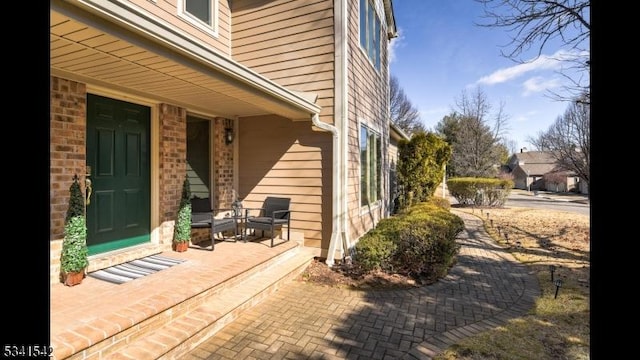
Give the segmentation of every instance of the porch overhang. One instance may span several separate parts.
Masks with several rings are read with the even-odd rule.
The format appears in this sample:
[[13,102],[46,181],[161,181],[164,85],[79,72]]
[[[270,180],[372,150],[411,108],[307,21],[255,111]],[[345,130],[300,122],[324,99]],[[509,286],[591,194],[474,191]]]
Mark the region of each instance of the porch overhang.
[[209,49],[203,45],[186,37],[170,26],[118,2],[73,1],[51,0],[50,5],[50,75],[63,77],[113,91],[180,106],[193,112],[231,118],[275,114],[295,121],[302,120],[310,121],[312,116],[320,113],[321,108],[315,104],[316,96],[288,89],[278,84],[225,56]]
[[406,140],[410,140],[410,136],[406,134],[403,130],[396,125],[391,122],[390,123],[390,137],[395,141]]

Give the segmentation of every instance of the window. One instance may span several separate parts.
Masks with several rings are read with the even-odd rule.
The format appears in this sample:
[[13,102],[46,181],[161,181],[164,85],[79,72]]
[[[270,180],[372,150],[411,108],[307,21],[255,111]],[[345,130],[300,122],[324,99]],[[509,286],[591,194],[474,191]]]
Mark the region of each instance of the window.
[[361,181],[360,185],[361,197],[361,206],[371,205],[381,199],[381,169],[382,155],[381,151],[382,147],[380,135],[367,127],[362,125],[360,129],[360,155]]
[[209,25],[213,25],[212,24],[211,0],[184,0],[185,7],[185,11],[194,16],[203,22]]
[[381,60],[381,42],[380,38],[381,24],[372,1],[373,0],[360,0],[360,42],[361,46],[377,70],[380,70]]
[[178,0],[178,13],[179,15],[198,27],[212,34],[216,35],[217,19],[217,0]]

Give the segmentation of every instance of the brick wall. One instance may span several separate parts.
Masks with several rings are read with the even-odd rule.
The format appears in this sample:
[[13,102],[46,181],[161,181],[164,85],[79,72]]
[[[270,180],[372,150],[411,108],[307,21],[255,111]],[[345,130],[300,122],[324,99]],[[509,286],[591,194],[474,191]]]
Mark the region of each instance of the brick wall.
[[[69,80],[51,77],[50,154],[51,161],[50,170],[50,218],[51,222],[50,241],[50,272],[52,284],[59,282],[60,266],[59,262],[64,228],[64,221],[69,201],[69,189],[75,173],[84,180],[86,159],[86,85]],[[146,255],[151,251],[155,252],[159,249],[170,250],[172,241],[174,224],[179,205],[183,180],[186,174],[186,110],[167,104],[161,104],[159,118],[159,159],[158,163],[159,189],[159,213],[160,219],[159,244],[90,261],[89,272]],[[220,207],[230,207],[232,199],[233,177],[233,144],[224,144],[224,119],[214,119],[215,148],[214,153],[216,203]],[[209,237],[208,231],[194,234],[196,238]],[[80,182],[84,193],[84,181]]]
[[59,281],[60,265],[59,261],[64,233],[64,222],[69,200],[69,190],[75,173],[81,178],[80,184],[84,194],[84,179],[86,159],[86,143],[85,139],[86,127],[86,84],[51,76],[50,83],[50,274],[52,283]]
[[[86,158],[86,143],[85,139],[86,127],[86,88],[85,84],[63,79],[51,77],[50,150],[50,198],[51,240],[63,238],[64,222],[69,200],[69,189],[72,183],[74,174],[78,175],[80,179],[84,179]],[[84,182],[80,181],[83,192],[84,192]]]
[[159,201],[160,227],[160,244],[171,245],[173,237],[173,230],[181,196],[182,184],[186,174],[186,111],[181,108],[167,104],[160,104],[159,147]]
[[233,143],[227,145],[224,138],[225,134],[225,122],[230,120],[223,118],[215,118],[214,123],[214,158],[213,162],[214,168],[214,204],[217,204],[219,208],[230,208],[233,200]]

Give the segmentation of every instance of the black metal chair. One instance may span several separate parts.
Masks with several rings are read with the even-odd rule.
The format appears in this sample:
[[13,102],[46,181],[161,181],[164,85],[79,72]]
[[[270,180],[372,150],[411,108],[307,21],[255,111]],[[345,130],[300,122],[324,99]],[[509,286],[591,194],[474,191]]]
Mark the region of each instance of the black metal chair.
[[[288,241],[290,237],[290,198],[274,197],[267,197],[265,200],[262,208],[246,209],[245,215],[246,217],[244,223],[245,231],[244,235],[246,240],[246,234],[247,230],[261,230],[262,232],[262,237],[264,237],[264,230],[270,231],[271,239],[271,248],[274,244],[275,230],[282,229],[283,225],[287,227],[287,237],[283,240]],[[251,212],[259,212],[258,216],[250,215]]]
[[191,224],[191,228],[210,228],[211,251],[214,251],[215,241],[215,235],[227,231],[234,231],[234,239],[236,239],[238,235],[238,222],[239,216],[234,216],[233,209],[221,209],[217,212],[225,211],[229,211],[230,216],[222,218],[215,218],[213,209],[211,209],[210,200],[209,198],[193,198],[191,201],[192,207]]

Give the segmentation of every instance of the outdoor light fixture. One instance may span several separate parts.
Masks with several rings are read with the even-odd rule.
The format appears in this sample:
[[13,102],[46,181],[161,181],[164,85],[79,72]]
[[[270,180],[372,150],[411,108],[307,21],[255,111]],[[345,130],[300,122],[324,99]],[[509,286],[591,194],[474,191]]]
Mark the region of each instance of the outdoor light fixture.
[[234,137],[233,128],[233,124],[231,119],[225,119],[224,138],[226,146],[227,145],[231,144],[233,141]]

